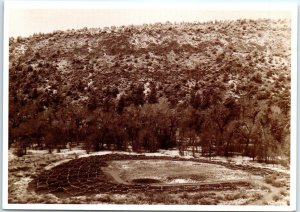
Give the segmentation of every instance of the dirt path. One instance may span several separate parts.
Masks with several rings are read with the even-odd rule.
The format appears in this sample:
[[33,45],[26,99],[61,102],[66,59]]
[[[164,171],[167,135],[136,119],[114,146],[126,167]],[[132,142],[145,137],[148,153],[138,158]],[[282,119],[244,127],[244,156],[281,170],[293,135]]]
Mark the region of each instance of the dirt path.
[[125,181],[121,178],[120,177],[116,172],[105,167],[102,168],[103,171],[107,176],[112,177],[115,182],[127,185],[129,185],[129,183]]

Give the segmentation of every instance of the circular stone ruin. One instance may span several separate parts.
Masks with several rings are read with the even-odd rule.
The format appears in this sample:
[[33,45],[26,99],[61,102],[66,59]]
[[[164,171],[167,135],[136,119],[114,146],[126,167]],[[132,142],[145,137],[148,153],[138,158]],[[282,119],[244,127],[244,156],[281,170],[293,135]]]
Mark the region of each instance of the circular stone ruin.
[[177,192],[186,191],[229,190],[244,187],[250,187],[251,185],[247,180],[250,175],[254,176],[255,172],[261,173],[262,169],[253,169],[251,174],[242,170],[244,166],[233,165],[225,163],[216,163],[205,160],[176,158],[172,157],[152,156],[138,155],[109,154],[103,155],[84,157],[69,161],[42,172],[29,184],[29,188],[38,193],[50,193],[62,198],[65,197],[111,193],[125,194],[129,192],[150,192],[166,190],[173,190]]
[[133,179],[131,182],[135,184],[135,183],[138,184],[151,184],[160,183],[161,181],[156,179],[148,178],[139,178],[137,179]]

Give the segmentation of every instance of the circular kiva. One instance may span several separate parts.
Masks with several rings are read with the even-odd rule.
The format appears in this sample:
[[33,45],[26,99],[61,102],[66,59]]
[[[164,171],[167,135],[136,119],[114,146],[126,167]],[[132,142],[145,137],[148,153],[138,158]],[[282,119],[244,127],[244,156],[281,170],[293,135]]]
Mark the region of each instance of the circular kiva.
[[102,193],[117,193],[122,194],[130,192],[141,192],[164,191],[171,190],[176,192],[185,191],[197,191],[220,190],[229,190],[252,186],[248,181],[225,182],[216,182],[196,184],[177,184],[169,185],[159,184],[159,182],[154,179],[138,179],[134,180],[130,183],[122,183],[112,180],[112,177],[103,171],[111,161],[138,160],[161,160],[184,161],[193,161],[201,163],[214,163],[233,170],[242,170],[249,171],[253,174],[269,174],[273,171],[265,169],[249,167],[219,162],[215,162],[206,160],[194,159],[186,159],[174,157],[147,156],[141,155],[106,154],[108,155],[103,155],[84,157],[72,160],[59,165],[50,170],[46,170],[40,173],[29,185],[29,189],[33,189],[36,193],[51,193],[59,197],[66,197],[97,194]]

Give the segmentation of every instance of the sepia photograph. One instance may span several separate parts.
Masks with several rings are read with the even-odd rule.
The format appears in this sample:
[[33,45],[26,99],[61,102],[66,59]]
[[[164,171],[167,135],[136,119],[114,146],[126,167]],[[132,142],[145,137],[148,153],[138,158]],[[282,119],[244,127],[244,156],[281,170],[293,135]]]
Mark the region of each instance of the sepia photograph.
[[295,206],[295,169],[296,151],[295,112],[296,72],[293,58],[296,54],[293,43],[296,28],[295,11],[289,7],[236,8],[232,5],[225,7],[216,7],[187,4],[127,4],[70,2],[23,3],[6,1],[5,9],[6,57],[4,69],[7,101],[7,131],[4,135],[3,155],[6,190],[2,200],[11,208],[70,209],[75,205],[84,205],[89,210],[91,205],[99,209],[106,209],[131,205],[141,206],[139,210],[151,206],[191,206],[195,209],[207,209],[211,206],[240,206],[250,210],[252,206],[262,206],[259,210],[268,210],[268,206],[292,210]]

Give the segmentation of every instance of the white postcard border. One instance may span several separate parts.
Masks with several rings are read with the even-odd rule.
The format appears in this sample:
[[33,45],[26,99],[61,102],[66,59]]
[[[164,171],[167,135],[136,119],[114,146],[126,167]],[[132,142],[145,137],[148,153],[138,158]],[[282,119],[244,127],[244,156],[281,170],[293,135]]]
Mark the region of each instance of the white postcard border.
[[[3,165],[3,182],[2,199],[3,209],[61,210],[154,210],[193,211],[197,210],[214,211],[281,211],[291,211],[296,210],[296,177],[297,123],[297,5],[292,2],[287,3],[271,4],[266,2],[256,3],[240,3],[232,2],[224,4],[218,3],[203,3],[192,1],[183,1],[171,3],[171,1],[164,1],[160,2],[156,1],[148,2],[143,1],[139,2],[127,0],[121,1],[68,1],[23,1],[4,1],[4,25],[3,82]],[[56,9],[60,8],[77,9],[86,9],[90,8],[105,9],[168,9],[193,9],[197,10],[201,5],[201,10],[257,10],[291,10],[292,14],[292,22],[291,65],[292,63],[291,72],[291,144],[290,191],[290,206],[238,206],[210,205],[206,206],[192,205],[137,205],[91,204],[8,204],[8,150],[8,115],[9,112],[8,107],[9,73],[8,68],[9,62],[9,38],[8,34],[9,30],[8,21],[10,8],[51,8]]]

